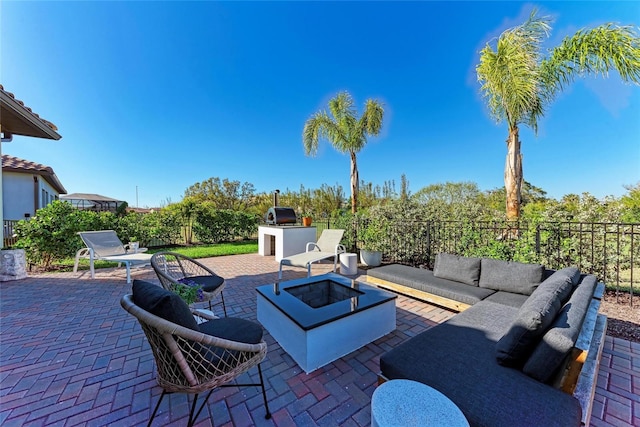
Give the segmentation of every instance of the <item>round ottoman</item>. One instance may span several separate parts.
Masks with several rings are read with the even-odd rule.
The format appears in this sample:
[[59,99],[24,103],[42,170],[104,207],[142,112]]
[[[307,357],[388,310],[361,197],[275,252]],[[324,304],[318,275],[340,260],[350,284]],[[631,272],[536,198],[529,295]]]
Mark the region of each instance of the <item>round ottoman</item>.
[[373,393],[371,404],[371,427],[400,426],[407,427],[416,426],[428,426],[469,427],[468,422],[458,407],[440,392],[424,384],[409,380],[390,380],[379,386]]

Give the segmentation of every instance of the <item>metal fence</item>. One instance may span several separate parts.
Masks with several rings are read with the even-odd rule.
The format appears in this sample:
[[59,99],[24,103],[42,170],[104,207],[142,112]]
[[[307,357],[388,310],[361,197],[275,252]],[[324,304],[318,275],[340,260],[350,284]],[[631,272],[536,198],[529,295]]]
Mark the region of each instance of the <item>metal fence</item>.
[[[577,266],[583,272],[593,274],[610,287],[637,294],[640,287],[640,224],[564,222],[560,223],[488,222],[427,221],[397,222],[389,220],[384,235],[384,261],[432,268],[437,253],[444,252],[468,256],[485,256],[499,259],[540,263],[551,269],[557,269],[569,266]],[[348,246],[354,249],[361,247],[357,236],[366,224],[355,222],[352,229],[346,233]]]
[[3,243],[3,247],[10,247],[17,242],[17,237],[15,237],[15,233],[14,228],[18,221],[16,220],[3,220],[3,234],[4,238]]
[[[402,222],[389,220],[383,233],[384,261],[432,268],[437,253],[444,252],[470,256],[485,256],[500,259],[540,263],[553,270],[573,265],[579,267],[581,271],[593,274],[612,288],[637,294],[640,287],[640,224],[607,223],[547,222],[538,223],[481,221],[473,222],[445,221],[418,221]],[[343,244],[352,251],[356,251],[363,245],[359,238],[367,224],[363,220],[346,223],[328,219],[313,222],[319,236],[325,228],[346,228]],[[4,220],[4,248],[15,244],[14,227],[17,221]],[[163,243],[155,240],[154,244]]]

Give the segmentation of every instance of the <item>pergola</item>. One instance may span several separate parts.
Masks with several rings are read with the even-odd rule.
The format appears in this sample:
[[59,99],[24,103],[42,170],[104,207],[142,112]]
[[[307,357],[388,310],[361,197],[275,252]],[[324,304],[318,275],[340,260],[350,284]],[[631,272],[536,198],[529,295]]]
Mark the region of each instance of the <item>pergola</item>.
[[[2,153],[2,143],[11,142],[14,135],[18,135],[55,140],[59,140],[62,136],[57,133],[57,127],[52,123],[41,118],[21,101],[15,98],[12,93],[5,91],[4,87],[0,84],[0,132],[2,136],[0,143],[0,156]],[[0,231],[0,242],[4,242],[4,226],[3,207],[2,176],[0,172],[0,221],[3,225]]]

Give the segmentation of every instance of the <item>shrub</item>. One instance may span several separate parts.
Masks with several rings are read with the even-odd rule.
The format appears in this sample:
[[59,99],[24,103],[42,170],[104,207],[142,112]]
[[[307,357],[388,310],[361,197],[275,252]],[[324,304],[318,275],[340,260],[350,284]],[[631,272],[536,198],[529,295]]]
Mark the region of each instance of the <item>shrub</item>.
[[257,230],[257,222],[254,216],[248,213],[224,209],[216,209],[211,203],[205,203],[200,206],[196,214],[196,218],[193,226],[193,230],[196,238],[203,243],[214,243],[232,241],[238,238],[248,238],[255,234]]
[[70,203],[62,201],[54,201],[54,202],[37,211],[35,216],[27,220],[20,220],[15,228],[18,236],[16,247],[25,249],[26,256],[30,264],[38,264],[48,269],[54,260],[72,256],[81,246],[81,240],[76,232],[82,231],[83,225],[93,223],[95,219],[90,212],[77,211]]

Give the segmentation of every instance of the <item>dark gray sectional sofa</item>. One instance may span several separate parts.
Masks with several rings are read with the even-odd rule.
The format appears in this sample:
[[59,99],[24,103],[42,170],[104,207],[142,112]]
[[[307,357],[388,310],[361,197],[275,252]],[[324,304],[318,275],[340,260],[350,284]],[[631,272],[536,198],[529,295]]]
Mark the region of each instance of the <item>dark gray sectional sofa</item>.
[[[368,270],[367,282],[462,311],[448,321],[411,338],[382,356],[380,360],[381,379],[410,379],[430,385],[450,398],[461,409],[472,426],[577,426],[588,422],[596,371],[587,377],[582,370],[583,365],[596,370],[602,347],[602,338],[593,332],[606,326],[606,318],[595,319],[600,301],[594,298],[603,288],[592,275],[584,275],[572,267],[552,272],[540,265],[438,254],[433,271],[399,265],[388,265]],[[588,352],[592,360],[588,363],[582,363]],[[590,382],[585,392],[585,381]]]

